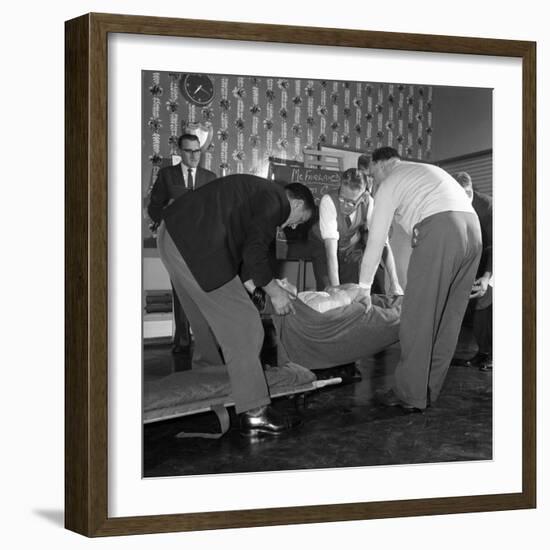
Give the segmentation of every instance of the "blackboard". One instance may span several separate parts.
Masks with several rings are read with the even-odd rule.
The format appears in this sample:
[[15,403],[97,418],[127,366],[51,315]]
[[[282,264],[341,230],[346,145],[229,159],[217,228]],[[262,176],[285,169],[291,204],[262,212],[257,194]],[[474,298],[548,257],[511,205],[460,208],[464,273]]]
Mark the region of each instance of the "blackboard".
[[[341,172],[337,171],[308,168],[301,166],[270,163],[269,177],[283,184],[294,182],[298,182],[306,185],[311,191],[315,200],[316,204],[318,204],[322,196],[333,190],[338,190],[341,184]],[[287,228],[278,232],[276,241],[277,245],[277,259],[296,259],[302,255],[297,256],[289,250],[287,245],[297,241],[307,242],[311,237],[310,233],[313,225],[317,222],[318,218],[317,213],[310,221],[300,225],[295,229]]]
[[341,172],[337,171],[308,168],[301,166],[292,166],[272,164],[270,172],[274,179],[288,183],[293,182],[298,182],[307,185],[313,194],[316,203],[318,203],[323,195],[332,190],[337,190],[341,184]]

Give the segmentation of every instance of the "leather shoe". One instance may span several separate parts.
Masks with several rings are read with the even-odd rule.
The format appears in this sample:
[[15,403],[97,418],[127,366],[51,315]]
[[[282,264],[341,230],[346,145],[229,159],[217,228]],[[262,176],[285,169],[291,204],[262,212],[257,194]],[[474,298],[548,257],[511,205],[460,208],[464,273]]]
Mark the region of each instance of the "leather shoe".
[[492,370],[493,368],[493,363],[492,359],[487,359],[485,360],[479,364],[479,370],[483,372],[487,372]]
[[[478,352],[471,360],[472,366],[477,367],[481,370],[489,370],[492,366],[492,359],[488,353],[484,352]],[[487,365],[487,368],[484,366]]]
[[300,424],[301,422],[298,418],[287,416],[280,413],[270,405],[268,405],[239,414],[240,434],[251,437],[259,435],[279,435]]
[[[483,352],[479,352],[472,357],[468,359],[461,359],[453,358],[451,364],[452,366],[471,367],[476,367],[480,370],[490,370],[492,367],[492,360],[488,353]],[[486,364],[491,366],[485,367]]]
[[452,367],[453,366],[460,367],[472,367],[472,360],[470,359],[465,359],[453,358],[451,362]]
[[376,401],[380,404],[387,407],[397,407],[401,408],[404,412],[409,413],[423,413],[422,409],[418,408],[403,401],[397,397],[392,389],[391,389],[384,393],[381,392],[376,395]]

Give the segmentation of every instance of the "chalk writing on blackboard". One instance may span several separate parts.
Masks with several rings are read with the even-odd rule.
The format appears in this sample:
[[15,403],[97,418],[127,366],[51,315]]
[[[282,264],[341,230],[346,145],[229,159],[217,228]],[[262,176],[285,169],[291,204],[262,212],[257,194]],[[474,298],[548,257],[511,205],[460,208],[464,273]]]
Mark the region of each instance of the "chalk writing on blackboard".
[[313,184],[340,186],[341,178],[340,172],[324,170],[297,167],[293,167],[291,177],[292,181],[295,181],[306,184],[315,183]]
[[337,171],[332,171],[293,166],[275,165],[272,167],[274,179],[287,182],[298,182],[307,185],[311,191],[317,203],[323,195],[339,187],[341,183],[341,173]]

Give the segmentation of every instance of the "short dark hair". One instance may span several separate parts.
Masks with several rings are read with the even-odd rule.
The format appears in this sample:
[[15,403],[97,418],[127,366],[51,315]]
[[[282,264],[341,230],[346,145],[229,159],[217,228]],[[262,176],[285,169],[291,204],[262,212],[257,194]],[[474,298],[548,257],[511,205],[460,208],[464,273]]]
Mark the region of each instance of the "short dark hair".
[[472,187],[472,181],[471,176],[466,172],[463,171],[453,174],[453,177],[463,188]]
[[369,167],[370,163],[371,160],[369,155],[363,154],[358,157],[357,162],[357,169],[366,169]]
[[365,185],[365,184],[357,170],[358,169],[352,168],[348,168],[342,175],[342,184],[351,189],[355,190],[359,189]]
[[290,194],[292,198],[304,201],[304,206],[306,210],[310,211],[312,216],[314,215],[316,208],[314,199],[311,190],[307,186],[297,182],[293,182],[285,185],[285,190]]
[[198,136],[194,134],[186,133],[178,137],[178,146],[181,150],[182,148],[182,144],[183,140],[196,141],[198,142],[200,147],[200,141]]
[[372,162],[385,161],[394,158],[400,159],[401,158],[397,150],[388,146],[384,146],[386,147],[381,147],[375,150],[372,154]]

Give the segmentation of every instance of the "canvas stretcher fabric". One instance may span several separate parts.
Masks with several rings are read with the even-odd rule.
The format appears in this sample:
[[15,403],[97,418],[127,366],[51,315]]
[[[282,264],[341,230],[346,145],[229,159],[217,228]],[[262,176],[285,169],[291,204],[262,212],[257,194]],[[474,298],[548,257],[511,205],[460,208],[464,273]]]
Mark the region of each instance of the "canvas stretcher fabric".
[[278,335],[278,361],[279,365],[292,361],[310,369],[327,368],[355,361],[366,356],[373,355],[399,341],[399,325],[402,300],[401,296],[391,297],[380,295],[372,295],[372,307],[367,309],[364,304],[357,302],[321,313],[310,307],[300,300],[294,302],[296,314],[282,316],[272,315],[272,320]]

